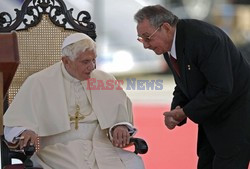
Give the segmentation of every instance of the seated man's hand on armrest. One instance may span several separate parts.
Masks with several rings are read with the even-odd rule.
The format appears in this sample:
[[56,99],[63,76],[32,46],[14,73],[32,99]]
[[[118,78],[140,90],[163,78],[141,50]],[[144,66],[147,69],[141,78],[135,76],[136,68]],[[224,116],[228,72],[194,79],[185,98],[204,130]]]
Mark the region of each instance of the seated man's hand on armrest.
[[37,151],[39,148],[39,139],[38,135],[34,132],[30,130],[26,130],[22,132],[20,136],[15,138],[15,139],[19,140],[20,149],[22,149],[27,146],[28,142],[30,145],[34,145],[36,148]]
[[129,144],[130,136],[128,129],[129,128],[125,125],[117,125],[119,126],[115,126],[112,130],[112,134],[111,132],[113,138],[112,142],[114,146],[122,148],[127,146]]

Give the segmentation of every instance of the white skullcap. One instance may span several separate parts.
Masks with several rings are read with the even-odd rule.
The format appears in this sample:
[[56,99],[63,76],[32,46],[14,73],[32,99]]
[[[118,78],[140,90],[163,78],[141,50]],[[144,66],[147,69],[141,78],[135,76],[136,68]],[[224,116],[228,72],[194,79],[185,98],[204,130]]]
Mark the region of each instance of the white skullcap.
[[93,41],[89,36],[83,33],[76,33],[72,34],[65,38],[63,42],[62,46],[61,50],[62,49],[67,46],[71,44],[75,43],[81,40],[88,39],[92,41]]

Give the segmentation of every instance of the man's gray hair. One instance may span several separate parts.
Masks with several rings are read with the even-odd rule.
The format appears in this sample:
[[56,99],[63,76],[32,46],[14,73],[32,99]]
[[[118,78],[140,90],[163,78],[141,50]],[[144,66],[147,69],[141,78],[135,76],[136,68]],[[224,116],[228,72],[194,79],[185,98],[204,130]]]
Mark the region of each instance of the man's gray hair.
[[140,23],[145,19],[149,20],[150,24],[155,27],[159,27],[160,26],[165,22],[169,23],[171,26],[175,26],[176,25],[178,21],[178,17],[175,15],[173,13],[162,6],[160,5],[155,5],[153,6],[148,6],[144,7],[137,12],[134,17],[135,21],[138,23]]
[[72,60],[75,60],[78,56],[79,52],[84,52],[88,50],[93,50],[96,54],[96,46],[95,42],[91,39],[84,39],[79,41],[78,41],[74,43],[64,47],[62,50],[62,56],[64,56],[68,57]]

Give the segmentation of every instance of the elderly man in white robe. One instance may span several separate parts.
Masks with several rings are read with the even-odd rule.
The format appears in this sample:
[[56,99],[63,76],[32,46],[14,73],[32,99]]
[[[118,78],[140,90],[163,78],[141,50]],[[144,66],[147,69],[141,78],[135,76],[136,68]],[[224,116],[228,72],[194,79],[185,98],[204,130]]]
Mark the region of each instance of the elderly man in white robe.
[[[96,69],[96,46],[94,41],[87,35],[80,33],[76,33],[67,37],[64,41],[62,47],[62,61],[28,77],[20,89],[4,116],[4,134],[6,140],[14,143],[19,137],[20,148],[25,147],[28,143],[33,144],[40,149],[32,157],[35,166],[39,166],[45,169],[144,169],[142,158],[132,152],[121,149],[128,145],[130,137],[134,135],[136,131],[132,124],[132,117],[131,102],[112,75],[106,73]],[[98,88],[95,82],[101,82],[102,86]],[[105,89],[103,84],[110,84]]]

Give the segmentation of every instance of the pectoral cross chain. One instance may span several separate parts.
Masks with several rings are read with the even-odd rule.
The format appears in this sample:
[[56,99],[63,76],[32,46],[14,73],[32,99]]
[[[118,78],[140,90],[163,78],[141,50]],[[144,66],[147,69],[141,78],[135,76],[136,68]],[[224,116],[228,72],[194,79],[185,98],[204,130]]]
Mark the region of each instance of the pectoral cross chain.
[[70,121],[75,121],[75,128],[77,131],[78,127],[79,120],[81,120],[85,118],[80,112],[80,106],[78,105],[76,105],[76,109],[75,116],[70,116]]

